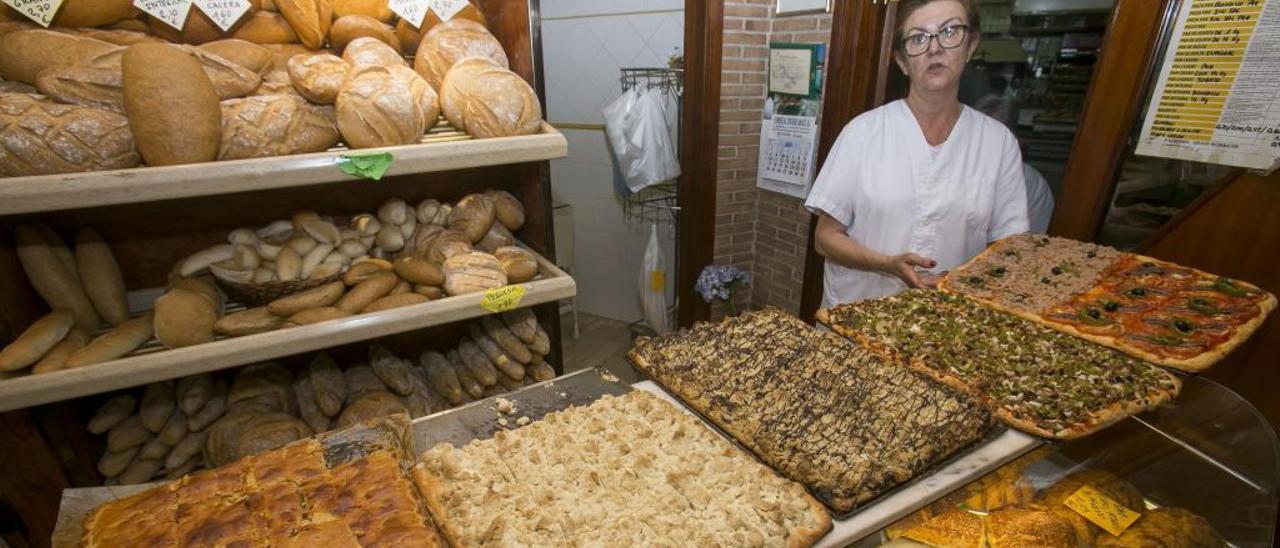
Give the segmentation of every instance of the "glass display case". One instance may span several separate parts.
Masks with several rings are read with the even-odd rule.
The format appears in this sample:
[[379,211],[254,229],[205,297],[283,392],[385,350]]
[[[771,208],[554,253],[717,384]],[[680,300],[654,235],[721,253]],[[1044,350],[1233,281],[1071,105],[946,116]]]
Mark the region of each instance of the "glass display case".
[[[1280,445],[1271,426],[1250,403],[1222,385],[1197,377],[1187,377],[1178,400],[1156,410],[1123,421],[1095,435],[1083,439],[1041,447],[930,504],[885,529],[860,541],[855,546],[905,546],[964,545],[966,538],[1009,533],[1011,528],[1026,527],[1031,545],[1053,546],[1054,539],[1083,537],[1084,544],[1111,546],[1201,546],[1206,545],[1273,546],[1280,501],[1276,491],[1280,473]],[[1087,521],[1065,501],[1087,486],[1132,509],[1139,517],[1118,537]],[[1055,527],[1076,532],[1058,537],[1051,535]]]

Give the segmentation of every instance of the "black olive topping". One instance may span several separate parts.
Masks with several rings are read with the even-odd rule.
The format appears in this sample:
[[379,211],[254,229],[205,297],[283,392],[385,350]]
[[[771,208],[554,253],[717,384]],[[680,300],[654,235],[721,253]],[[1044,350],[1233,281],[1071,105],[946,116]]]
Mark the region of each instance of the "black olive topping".
[[1127,294],[1134,297],[1145,297],[1147,294],[1147,289],[1140,287],[1136,287],[1127,291]]
[[1051,273],[1054,275],[1061,275],[1063,272],[1062,268],[1058,266],[1056,266],[1051,269]]
[[1043,277],[1040,279],[1040,283],[1045,284],[1050,284],[1051,282],[1049,278],[1047,277]]
[[1149,262],[1144,262],[1141,266],[1145,268],[1153,268],[1156,266],[1155,263]]
[[1104,309],[1108,312],[1115,312],[1120,308],[1120,304],[1114,301],[1104,301]]
[[1096,319],[1102,319],[1102,314],[1098,309],[1094,308],[1088,308],[1086,311],[1089,317]]
[[1172,323],[1174,328],[1183,333],[1189,333],[1194,331],[1194,325],[1190,322],[1184,319],[1180,318],[1175,318]]

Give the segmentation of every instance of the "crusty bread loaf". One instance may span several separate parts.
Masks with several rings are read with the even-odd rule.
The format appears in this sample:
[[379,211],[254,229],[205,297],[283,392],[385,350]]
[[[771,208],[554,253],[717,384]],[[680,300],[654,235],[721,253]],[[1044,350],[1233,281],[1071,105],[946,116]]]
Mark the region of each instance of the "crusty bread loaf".
[[340,281],[335,281],[325,285],[276,299],[269,304],[267,308],[272,314],[283,317],[288,317],[308,309],[331,306],[343,295],[346,286]]
[[465,234],[472,244],[482,240],[496,220],[496,212],[495,205],[491,198],[484,194],[474,193],[465,196],[454,205],[449,217],[449,228]]
[[500,222],[494,222],[486,234],[475,246],[480,249],[491,254],[498,248],[515,244],[515,236]]
[[107,30],[119,30],[135,32],[147,34],[152,34],[147,23],[147,18],[144,14],[137,17],[122,20],[104,27]]
[[393,18],[394,14],[390,8],[388,0],[332,0],[334,17],[339,19],[348,16],[357,15],[371,18],[384,23],[390,22]]
[[350,65],[342,59],[329,53],[316,53],[304,55],[296,55],[288,60],[287,66],[293,85],[302,96],[315,103],[322,104],[333,104],[347,79],[350,71]]
[[113,44],[84,36],[38,29],[32,29],[6,33],[0,36],[0,78],[35,85],[39,74],[48,69],[68,66],[95,55],[120,48]]
[[54,25],[62,27],[95,27],[107,25],[121,20],[133,17],[135,12],[132,0],[64,0],[54,20]]
[[170,45],[144,43],[128,47],[122,59],[125,107],[140,151],[149,166],[159,166],[212,161],[217,158],[221,140],[221,113],[218,96],[200,61],[189,52]]
[[154,328],[157,339],[168,348],[177,348],[213,341],[214,326],[221,314],[221,309],[211,304],[206,296],[191,290],[178,288],[170,290],[156,300],[154,312]]
[[302,97],[301,93],[293,86],[292,80],[285,65],[281,65],[272,71],[263,76],[263,81],[259,88],[252,93],[251,96],[289,95],[297,97]]
[[[464,19],[476,22],[487,27],[486,17],[473,2],[468,1],[466,6],[452,16],[451,20]],[[423,20],[421,28],[422,32],[429,32],[430,30],[443,23],[438,13],[433,10],[427,10],[426,14]]]
[[343,86],[336,101],[338,125],[345,141],[351,148],[364,148],[412,144],[420,141],[426,130],[420,95],[416,94],[411,84],[398,77],[387,67],[369,65],[354,69]]
[[382,272],[372,276],[353,287],[339,299],[334,306],[339,309],[351,314],[359,313],[371,303],[389,294],[400,280],[394,272]]
[[535,92],[529,84],[518,75],[484,58],[472,57],[458,62],[446,75],[440,94],[443,114],[454,126],[477,138],[486,138],[533,134],[540,131],[542,115],[541,107]]
[[216,92],[220,99],[236,98],[245,96],[257,89],[261,82],[261,77],[252,69],[224,58],[208,50],[188,46],[183,49],[192,54],[201,64],[204,71],[210,80]]
[[254,14],[232,33],[232,38],[240,39],[259,44],[298,44],[301,40],[293,28],[281,14],[263,10]]
[[324,151],[338,143],[339,137],[332,107],[314,105],[297,95],[267,95],[222,101],[222,135],[219,159],[224,160],[275,156]]
[[503,265],[510,283],[520,283],[531,280],[537,275],[538,267],[536,258],[531,252],[520,247],[512,246],[504,246],[495,250],[493,254]]
[[76,63],[66,66],[50,68],[44,71],[37,77],[36,86],[41,93],[60,102],[94,108],[124,114],[121,59],[124,49],[115,49],[87,57]]
[[477,56],[487,58],[503,68],[507,68],[509,64],[506,54],[498,40],[481,24],[467,19],[454,19],[437,26],[426,32],[416,53],[414,67],[435,89],[440,90],[445,77],[454,64],[468,57]]
[[406,255],[399,258],[393,263],[395,272],[403,279],[416,284],[435,286],[441,285],[444,280],[443,274],[437,266],[421,256]]
[[274,56],[271,51],[260,45],[245,40],[232,38],[215,41],[200,45],[198,49],[216,55],[246,68],[260,75],[265,75],[273,70],[275,66]]
[[313,49],[320,49],[326,44],[333,18],[333,8],[331,0],[275,0],[276,6],[298,35],[302,43]]
[[457,255],[473,252],[473,248],[469,238],[463,233],[457,230],[449,229],[440,232],[430,243],[426,251],[428,260],[441,265],[448,259]]
[[405,20],[401,19],[397,21],[394,30],[395,35],[400,45],[401,51],[407,55],[415,55],[422,40],[422,33]]
[[180,32],[156,18],[149,18],[149,27],[154,34],[170,42],[192,44],[197,45],[229,37],[242,26],[246,24],[258,10],[256,2],[252,2],[250,7],[232,27],[229,31],[225,31],[199,9],[192,9],[186,21],[183,28]]
[[11,343],[0,350],[0,372],[16,371],[34,364],[62,340],[75,325],[75,316],[66,310],[57,309],[36,321]]
[[[333,51],[345,54],[348,45],[358,38],[365,37],[373,38],[390,46],[396,53],[398,58],[403,49],[400,42],[391,26],[371,17],[360,15],[347,15],[339,18],[334,22],[330,32],[330,43]],[[407,65],[401,57],[401,62]]]
[[61,28],[56,30],[63,32],[68,32],[100,40],[120,46],[127,46],[142,42],[154,42],[163,40],[148,33],[131,30],[90,28]]
[[19,225],[14,230],[17,254],[29,282],[52,309],[64,309],[70,311],[76,319],[76,324],[90,333],[99,327],[100,320],[82,286],[75,268],[59,257],[60,243],[51,243],[50,239],[41,235],[41,229],[27,225]]
[[59,104],[30,95],[18,94],[2,94],[0,98],[0,176],[24,176],[130,168],[138,165],[142,161],[136,149],[134,135],[126,118],[119,114],[91,108]]
[[445,278],[444,289],[450,295],[458,295],[492,289],[504,286],[508,283],[505,271],[501,263],[490,254],[479,252],[471,252],[453,256],[444,262],[443,271]]
[[404,59],[396,49],[377,38],[366,36],[353,38],[343,51],[343,59],[355,68],[364,65],[379,65],[388,67],[395,66],[408,66]]
[[110,248],[93,228],[82,228],[78,233],[75,246],[75,260],[78,274],[86,293],[99,315],[110,324],[114,326],[119,325],[128,319],[129,313],[122,274],[118,264]]
[[39,94],[39,91],[33,86],[21,82],[7,81],[0,81],[0,94]]
[[510,231],[517,231],[525,224],[525,212],[523,204],[509,192],[501,190],[489,190],[484,193],[494,202],[497,220]]
[[44,355],[32,368],[32,374],[42,374],[65,369],[67,360],[72,353],[81,348],[89,342],[89,334],[79,327],[73,327],[66,336]]
[[394,76],[408,84],[414,97],[421,109],[424,128],[428,130],[437,124],[441,111],[438,94],[421,76],[405,65],[393,65],[389,68]]
[[152,317],[148,315],[127,321],[114,329],[92,340],[89,344],[73,353],[67,360],[66,368],[76,368],[95,364],[116,359],[123,356],[136,349],[146,342],[153,335],[152,322]]

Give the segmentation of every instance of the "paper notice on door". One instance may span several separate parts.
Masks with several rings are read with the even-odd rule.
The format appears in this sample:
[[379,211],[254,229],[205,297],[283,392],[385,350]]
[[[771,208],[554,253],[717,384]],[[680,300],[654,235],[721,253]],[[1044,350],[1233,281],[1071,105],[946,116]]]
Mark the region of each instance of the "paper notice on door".
[[62,4],[64,0],[4,0],[2,2],[28,18],[44,27],[49,27],[51,24],[55,15]]
[[469,5],[468,0],[431,0],[431,8],[437,15],[441,21],[446,21],[450,20]]
[[171,27],[180,31],[184,26],[192,5],[192,0],[134,0],[134,6]]
[[252,6],[250,0],[195,0],[194,4],[219,27],[224,31],[230,30]]
[[1187,0],[1182,3],[1153,97],[1149,105],[1137,150],[1138,154],[1259,169],[1273,169],[1280,161],[1280,0]]
[[393,12],[416,28],[420,28],[431,3],[431,0],[389,0],[389,7]]

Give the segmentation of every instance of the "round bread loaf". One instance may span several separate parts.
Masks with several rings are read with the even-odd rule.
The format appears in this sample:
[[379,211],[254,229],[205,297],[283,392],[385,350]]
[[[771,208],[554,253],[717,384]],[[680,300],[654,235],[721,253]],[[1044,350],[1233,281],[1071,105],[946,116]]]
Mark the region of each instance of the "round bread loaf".
[[133,17],[135,13],[132,0],[65,0],[58,10],[58,14],[54,19],[54,25],[61,27],[95,27],[102,26]]
[[222,142],[219,159],[223,160],[278,156],[324,151],[338,143],[340,139],[332,107],[315,105],[296,95],[268,95],[227,100],[222,103]]
[[411,84],[398,77],[388,68],[380,66],[363,66],[353,70],[336,99],[338,126],[345,141],[351,148],[365,148],[411,144],[420,141],[426,129],[420,96],[416,95]]
[[271,51],[260,45],[244,40],[234,38],[214,41],[203,44],[199,48],[245,67],[261,75],[267,74],[273,70],[275,66],[274,56]]
[[452,209],[449,220],[449,227],[466,235],[472,244],[481,241],[494,223],[496,218],[496,211],[494,203],[489,197],[483,194],[475,193],[463,197]]
[[390,8],[388,0],[332,0],[333,17],[340,18],[355,15],[367,17],[386,23],[393,19],[394,14]]
[[298,44],[301,40],[292,27],[281,14],[271,11],[260,11],[252,15],[237,29],[233,32],[232,37],[259,44]]
[[[341,17],[334,22],[330,32],[330,44],[334,52],[345,52],[349,44],[358,38],[365,37],[373,38],[386,44],[395,50],[398,58],[402,48],[400,41],[391,26],[376,19],[362,15],[347,15]],[[401,63],[405,63],[401,57]]]
[[540,130],[542,114],[540,105],[534,89],[518,75],[484,58],[472,57],[458,62],[446,77],[440,92],[442,111],[451,124],[477,138],[487,138],[534,134]]
[[434,88],[440,89],[446,75],[456,63],[466,58],[476,56],[487,58],[505,69],[509,66],[508,58],[500,43],[482,24],[466,19],[453,19],[436,26],[425,33],[416,53],[414,67]]
[[490,253],[501,247],[514,245],[515,239],[511,232],[500,222],[495,222],[483,238],[475,245],[480,249]]
[[155,43],[142,43],[129,47],[122,58],[125,110],[140,153],[149,166],[159,166],[212,161],[217,157],[221,141],[221,113],[218,96],[200,61],[190,54],[174,46]]
[[353,67],[358,67],[364,65],[377,65],[389,67],[396,66],[407,66],[406,62],[397,50],[390,45],[377,38],[366,36],[361,36],[353,38],[343,51],[343,59]]
[[444,290],[451,296],[493,289],[507,285],[508,281],[503,265],[494,256],[480,252],[471,252],[453,256],[444,262],[443,272],[445,277]]
[[538,269],[537,259],[530,251],[514,246],[505,246],[494,250],[493,255],[502,263],[510,283],[521,283],[532,279],[536,276]]
[[329,53],[319,53],[295,55],[288,60],[287,67],[293,85],[303,97],[315,103],[327,105],[334,103],[350,71],[350,65],[342,59]]
[[191,290],[176,288],[167,292],[155,301],[154,332],[158,340],[169,349],[195,345],[213,340],[214,325],[219,319],[220,311],[211,304],[206,296]]
[[451,229],[440,231],[432,240],[427,248],[427,257],[429,261],[438,264],[442,264],[448,259],[456,255],[473,252],[473,248],[468,237],[461,232]]
[[[409,85],[412,92],[421,109],[425,131],[433,127],[440,117],[440,106],[438,94],[421,76],[405,65],[392,65],[388,67],[397,78]],[[411,217],[415,213],[410,212]]]
[[485,193],[494,203],[496,210],[496,216],[499,222],[511,231],[517,231],[522,227],[525,221],[525,213],[523,204],[514,196],[509,192],[501,190],[490,190]]

